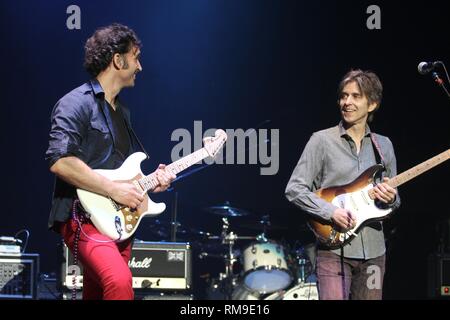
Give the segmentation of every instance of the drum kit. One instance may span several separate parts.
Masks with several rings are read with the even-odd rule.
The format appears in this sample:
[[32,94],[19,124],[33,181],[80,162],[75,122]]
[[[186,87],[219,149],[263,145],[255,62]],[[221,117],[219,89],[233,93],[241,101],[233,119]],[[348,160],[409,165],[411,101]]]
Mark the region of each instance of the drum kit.
[[[262,232],[255,236],[240,236],[230,230],[229,219],[251,215],[249,211],[230,206],[229,202],[223,205],[205,208],[205,211],[222,217],[222,231],[220,236],[209,235],[208,240],[220,240],[222,245],[226,246],[228,252],[221,257],[224,263],[224,272],[219,274],[218,278],[212,279],[209,290],[208,298],[213,299],[240,300],[318,300],[318,293],[314,274],[315,244],[302,245],[295,245],[295,250],[289,250],[287,245],[267,238],[267,230],[283,229],[283,227],[271,224],[269,215],[264,215],[258,222],[247,224],[241,222],[240,226],[249,229],[261,230]],[[250,242],[240,250],[236,249],[237,243],[243,240],[250,240]],[[235,272],[237,263],[240,267],[240,272]]]
[[[246,210],[231,206],[229,201],[222,205],[208,207],[203,210],[220,217],[222,222],[220,235],[189,228],[182,227],[178,222],[175,227],[178,236],[184,240],[202,242],[199,259],[219,259],[223,269],[217,276],[208,278],[206,298],[216,300],[318,300],[318,295],[314,271],[315,247],[313,243],[305,245],[297,243],[292,248],[287,244],[267,238],[269,231],[287,229],[287,227],[272,224],[269,215],[265,215],[258,219],[250,222],[242,221],[244,217],[257,216]],[[163,223],[158,220],[153,220],[152,230],[159,238],[168,238],[170,231],[174,229],[172,224]],[[239,228],[250,229],[258,233],[253,236],[241,236],[232,230],[230,220],[239,220]]]

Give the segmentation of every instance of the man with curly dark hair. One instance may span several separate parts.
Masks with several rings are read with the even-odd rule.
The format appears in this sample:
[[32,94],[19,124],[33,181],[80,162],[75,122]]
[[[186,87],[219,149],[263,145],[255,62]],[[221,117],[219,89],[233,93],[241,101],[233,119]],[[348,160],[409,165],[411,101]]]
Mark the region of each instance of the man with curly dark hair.
[[[82,215],[81,209],[77,204],[76,189],[78,188],[102,195],[130,208],[137,209],[145,198],[134,183],[110,180],[92,169],[117,169],[129,155],[137,151],[146,152],[131,127],[129,111],[118,97],[119,93],[123,88],[134,86],[137,73],[143,70],[139,60],[141,44],[133,30],[121,24],[114,24],[97,30],[87,41],[85,47],[85,68],[93,78],[86,83],[68,93],[57,102],[52,112],[49,145],[46,155],[51,170],[56,176],[52,205],[48,224],[49,228],[61,234],[66,244],[73,253],[75,259],[80,260],[83,265],[83,299],[133,299],[132,277],[128,264],[131,253],[132,237],[120,242],[114,241],[99,232],[86,215]],[[175,178],[161,163],[155,171],[159,183],[151,192],[161,192],[166,190]]]

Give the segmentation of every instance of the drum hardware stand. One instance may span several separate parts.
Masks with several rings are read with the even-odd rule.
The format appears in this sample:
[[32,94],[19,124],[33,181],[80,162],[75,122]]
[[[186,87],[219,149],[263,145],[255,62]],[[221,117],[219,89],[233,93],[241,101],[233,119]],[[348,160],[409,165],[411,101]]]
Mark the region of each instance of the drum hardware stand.
[[263,215],[261,219],[261,221],[260,221],[263,226],[263,233],[264,235],[267,231],[267,228],[271,226],[271,223],[269,219],[270,219],[270,217],[267,213],[267,215]]
[[221,239],[223,244],[228,246],[228,253],[223,256],[225,263],[225,273],[219,273],[219,281],[225,285],[221,288],[226,297],[227,300],[231,300],[231,297],[234,285],[233,276],[232,271],[233,265],[237,260],[235,255],[233,251],[233,247],[236,239],[238,238],[236,234],[232,231],[228,233],[229,226],[229,222],[227,217],[223,217],[222,220],[223,222],[221,236],[208,236],[208,239]]
[[174,200],[172,208],[171,219],[171,242],[175,242],[177,241],[176,237],[177,231],[178,226],[180,225],[177,221],[177,208],[178,196],[178,192],[176,191],[174,191]]
[[228,253],[224,256],[225,262],[225,273],[220,273],[220,280],[225,284],[224,291],[227,300],[231,300],[231,297],[234,285],[233,278],[233,264],[237,261],[236,256],[233,251],[234,244],[237,239],[237,235],[233,232],[228,232],[229,226],[229,222],[227,217],[222,218],[223,224],[221,236],[222,240],[222,244],[227,245],[228,247]]
[[263,228],[263,232],[259,235],[256,238],[257,241],[262,243],[266,243],[269,241],[266,236],[267,232],[267,229],[270,228],[271,224],[270,219],[269,221],[270,216],[269,215],[265,215],[261,217],[260,224],[262,224]]
[[305,250],[303,246],[301,248],[296,250],[296,259],[298,262],[298,269],[299,267],[297,274],[298,277],[297,282],[298,284],[307,282],[306,281],[306,265]]
[[264,243],[268,242],[268,240],[265,235],[265,232],[263,232],[263,233],[257,236],[256,239],[259,242]]
[[305,275],[305,271],[306,259],[302,257],[299,257],[298,261],[300,274],[299,273],[298,283],[305,283],[306,279]]
[[221,237],[222,235],[222,244],[227,245],[228,245],[228,253],[225,257],[226,260],[225,277],[228,278],[232,276],[232,268],[233,264],[237,261],[236,257],[233,251],[233,247],[235,243],[235,240],[237,240],[237,235],[233,232],[232,231],[228,233],[229,223],[228,219],[225,217],[226,218],[222,218],[223,222],[223,227]]
[[[222,218],[223,223],[222,230],[220,237],[214,236],[209,236],[208,239],[222,239],[222,244],[228,246],[228,251],[226,255],[224,255],[225,265],[225,273],[219,273],[219,280],[224,284],[223,291],[225,295],[227,300],[232,300],[232,293],[236,283],[233,273],[233,265],[237,260],[237,256],[234,252],[233,248],[236,240],[240,240],[245,239],[253,240],[256,238],[252,236],[239,236],[232,231],[228,232],[229,228],[229,222],[227,216]],[[262,236],[265,238],[264,233]]]
[[171,219],[171,242],[175,242],[177,241],[176,236],[177,232],[177,228],[181,225],[180,224],[177,220],[178,198],[178,191],[176,191],[174,187],[174,183],[187,177],[193,174],[194,173],[204,169],[210,165],[211,164],[205,164],[201,166],[200,166],[185,173],[176,177],[176,179],[172,182],[171,187],[166,190],[169,192],[173,191],[174,193],[174,202],[172,206]]

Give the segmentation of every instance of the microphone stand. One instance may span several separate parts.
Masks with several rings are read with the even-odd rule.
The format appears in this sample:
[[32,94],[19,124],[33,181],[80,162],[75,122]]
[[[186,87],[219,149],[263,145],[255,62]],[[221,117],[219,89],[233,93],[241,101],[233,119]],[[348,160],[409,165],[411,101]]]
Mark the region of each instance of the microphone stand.
[[[450,94],[446,87],[444,82],[439,75],[437,71],[433,71],[435,72],[432,72],[432,77],[435,82],[442,88],[449,99],[450,99]],[[440,61],[437,61],[433,63],[433,66],[431,70],[429,71],[433,70],[436,65],[441,65],[444,70],[449,84],[450,84],[450,78],[445,65],[444,62]],[[419,67],[419,72],[423,74],[425,73],[420,72],[420,64]]]
[[[172,206],[171,219],[170,226],[171,224],[171,242],[176,242],[176,238],[177,230],[179,224],[177,220],[178,202],[178,190],[177,192],[173,186],[166,191],[170,192],[174,192],[174,198]],[[181,180],[189,176],[198,171],[205,169],[210,164],[205,164],[197,168],[191,170],[181,175],[177,176],[177,177],[172,183],[172,184],[177,181]]]
[[176,242],[176,237],[178,224],[177,217],[177,205],[178,195],[178,191],[174,191],[174,200],[172,205],[171,222],[171,242]]
[[432,75],[432,76],[434,80],[444,91],[449,99],[450,99],[450,94],[446,87],[445,86],[444,81],[442,80],[437,72],[433,72]]

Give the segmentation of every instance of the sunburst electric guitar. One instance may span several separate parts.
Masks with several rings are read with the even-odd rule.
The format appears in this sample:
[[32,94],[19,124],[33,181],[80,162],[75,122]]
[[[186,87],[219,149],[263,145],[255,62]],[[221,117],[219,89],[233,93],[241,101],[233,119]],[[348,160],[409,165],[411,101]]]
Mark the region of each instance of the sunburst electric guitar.
[[[81,189],[77,189],[77,194],[83,208],[97,229],[103,234],[111,239],[119,242],[127,239],[132,236],[144,216],[155,216],[163,212],[167,206],[163,203],[154,203],[146,193],[159,185],[155,172],[146,176],[142,172],[140,166],[141,162],[147,157],[143,152],[137,152],[129,156],[119,169],[109,170],[95,169],[96,172],[114,181],[125,182],[132,182],[143,194],[144,200],[136,210],[131,209],[115,201],[111,198]],[[208,157],[213,157],[220,151],[227,139],[227,134],[222,130],[217,130],[214,137],[208,137],[203,140],[204,147],[166,166],[166,170],[176,174],[182,171]]]
[[[348,209],[356,219],[356,226],[349,230],[341,230],[332,223],[315,217],[309,219],[308,224],[320,242],[331,249],[336,249],[346,244],[352,240],[364,226],[374,221],[379,221],[388,217],[392,211],[392,208],[381,209],[375,203],[375,198],[373,189],[375,185],[374,180],[378,172],[383,169],[383,165],[374,165],[366,170],[356,179],[352,182],[346,185],[321,189],[315,192],[319,197],[341,208]],[[448,150],[394,177],[390,179],[388,183],[391,187],[395,188],[449,159],[450,155],[450,148]]]

